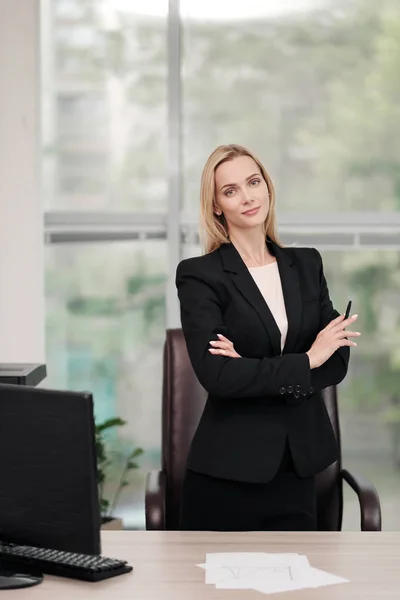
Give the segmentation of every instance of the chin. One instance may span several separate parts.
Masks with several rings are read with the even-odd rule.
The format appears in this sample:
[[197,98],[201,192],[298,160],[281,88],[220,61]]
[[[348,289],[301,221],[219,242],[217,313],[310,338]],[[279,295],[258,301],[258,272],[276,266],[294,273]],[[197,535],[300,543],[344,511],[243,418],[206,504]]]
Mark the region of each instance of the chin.
[[257,219],[250,223],[250,222],[241,223],[240,226],[244,229],[254,229],[258,230],[263,227],[263,226],[265,219]]
[[246,228],[251,228],[258,227],[262,226],[267,218],[267,215],[261,214],[262,215],[258,214],[254,216],[249,218],[250,217],[243,217],[242,222],[242,226]]

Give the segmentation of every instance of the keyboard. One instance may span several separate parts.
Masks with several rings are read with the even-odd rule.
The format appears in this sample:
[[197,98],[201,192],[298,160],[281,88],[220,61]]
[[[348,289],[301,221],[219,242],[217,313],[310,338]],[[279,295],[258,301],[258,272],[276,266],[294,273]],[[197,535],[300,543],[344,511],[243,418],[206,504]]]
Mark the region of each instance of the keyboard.
[[87,581],[99,581],[130,572],[134,569],[126,563],[126,561],[104,557],[99,555],[89,555],[49,549],[6,543],[0,543],[0,560],[3,567],[8,566],[17,567],[20,571],[33,569],[45,574]]

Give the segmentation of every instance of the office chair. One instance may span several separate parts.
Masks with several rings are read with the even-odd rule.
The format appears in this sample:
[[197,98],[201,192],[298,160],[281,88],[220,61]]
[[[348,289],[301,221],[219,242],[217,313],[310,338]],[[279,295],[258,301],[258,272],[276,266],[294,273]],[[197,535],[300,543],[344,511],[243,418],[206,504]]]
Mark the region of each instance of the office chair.
[[[163,362],[162,419],[162,470],[150,472],[147,477],[145,502],[146,530],[178,530],[181,487],[189,447],[205,404],[207,393],[199,382],[192,368],[188,355],[185,340],[181,329],[169,329],[166,333]],[[340,432],[336,385],[323,390],[323,397],[339,444],[340,456],[338,460],[316,476],[318,521],[318,529],[322,531],[340,531],[342,524],[343,500],[343,481],[350,485],[359,498],[362,531],[381,531],[381,512],[379,496],[374,486],[362,477],[357,476],[342,468]]]

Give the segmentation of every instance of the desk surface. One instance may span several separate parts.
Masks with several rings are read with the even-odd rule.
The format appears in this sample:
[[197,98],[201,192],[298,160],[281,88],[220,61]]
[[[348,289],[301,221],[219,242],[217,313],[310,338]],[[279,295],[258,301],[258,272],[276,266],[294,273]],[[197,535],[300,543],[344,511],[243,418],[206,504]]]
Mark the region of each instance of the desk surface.
[[400,597],[400,532],[286,533],[213,533],[128,531],[124,532],[103,532],[103,555],[127,560],[135,567],[132,573],[97,583],[89,583],[46,576],[43,583],[35,587],[13,591],[2,591],[0,599],[37,600],[86,600],[90,599],[169,600],[254,600],[270,597],[251,590],[218,590],[212,585],[204,584],[205,572],[195,564],[204,562],[206,552],[256,551],[261,552],[294,552],[307,555],[310,565],[349,579],[349,583],[271,595],[278,600],[340,600],[362,600]]

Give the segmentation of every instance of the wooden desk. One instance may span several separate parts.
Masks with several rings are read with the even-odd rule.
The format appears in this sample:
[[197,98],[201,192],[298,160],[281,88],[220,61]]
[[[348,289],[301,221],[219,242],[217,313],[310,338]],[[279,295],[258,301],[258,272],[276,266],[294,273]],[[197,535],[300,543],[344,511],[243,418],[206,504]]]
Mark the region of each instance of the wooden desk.
[[[361,533],[357,532],[329,533],[231,533],[151,532],[140,531],[136,532],[103,532],[103,555],[126,559],[135,567],[132,573],[94,584],[46,576],[43,583],[32,588],[1,592],[0,600],[86,600],[90,599],[171,600],[257,600],[270,597],[278,600],[317,600],[321,599],[350,600],[400,598],[400,532]],[[289,592],[268,596],[252,590],[218,590],[212,585],[204,584],[205,572],[195,564],[204,562],[206,552],[218,552],[224,551],[293,552],[307,555],[310,565],[349,579],[350,583]]]

